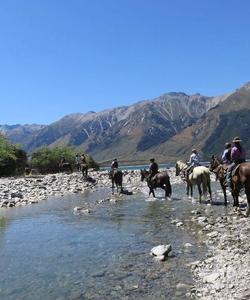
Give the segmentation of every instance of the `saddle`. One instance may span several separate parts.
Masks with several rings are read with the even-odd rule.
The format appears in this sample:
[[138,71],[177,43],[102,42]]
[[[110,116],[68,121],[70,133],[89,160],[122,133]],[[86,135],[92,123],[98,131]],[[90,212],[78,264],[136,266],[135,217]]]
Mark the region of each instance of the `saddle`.
[[238,170],[240,166],[240,164],[236,165],[234,169],[233,169],[231,173],[233,178],[234,175],[235,176],[237,176]]

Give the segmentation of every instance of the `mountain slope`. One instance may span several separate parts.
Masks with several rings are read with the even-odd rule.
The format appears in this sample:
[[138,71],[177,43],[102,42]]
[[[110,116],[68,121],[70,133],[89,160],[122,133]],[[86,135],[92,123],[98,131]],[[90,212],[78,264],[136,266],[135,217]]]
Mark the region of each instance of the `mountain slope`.
[[[167,152],[169,157],[178,157],[187,158],[192,147],[194,147],[198,149],[205,159],[209,159],[212,154],[220,154],[223,150],[225,142],[231,141],[233,137],[238,135],[243,139],[245,148],[250,149],[249,131],[250,129],[250,83],[248,83],[234,92],[226,96],[222,102],[220,102],[214,107],[209,110],[206,115],[203,115],[200,120],[191,126],[186,128],[182,131],[156,149],[152,149],[156,154],[158,153]],[[249,150],[247,151],[248,157],[250,154]]]
[[216,100],[215,98],[207,97],[197,94],[190,96],[183,93],[167,93],[158,98],[152,100],[142,101],[130,106],[119,107],[97,113],[91,112],[84,114],[71,114],[41,129],[37,135],[29,142],[25,144],[26,149],[31,150],[44,145],[53,146],[63,144],[73,145],[84,151],[89,153],[102,160],[109,159],[115,156],[124,157],[149,150],[153,146],[159,145],[175,135],[182,130],[195,122],[213,106],[217,104],[221,99]]
[[103,161],[110,160],[115,156],[124,161],[131,162],[144,162],[153,154],[159,162],[170,161],[179,158],[187,158],[192,147],[196,147],[206,159],[213,153],[219,153],[223,148],[224,143],[231,140],[233,136],[237,135],[246,140],[250,125],[249,115],[250,84],[246,84],[235,92],[217,97],[208,97],[197,94],[189,96],[183,93],[168,93],[152,100],[145,100],[130,106],[124,106],[98,112],[79,113],[68,115],[57,121],[47,126],[42,126],[37,130],[29,133],[27,138],[23,135],[15,136],[15,129],[6,130],[7,136],[11,139],[23,144],[26,150],[31,151],[36,148],[45,145],[52,147],[59,144],[73,145],[78,149],[94,156],[96,160]]

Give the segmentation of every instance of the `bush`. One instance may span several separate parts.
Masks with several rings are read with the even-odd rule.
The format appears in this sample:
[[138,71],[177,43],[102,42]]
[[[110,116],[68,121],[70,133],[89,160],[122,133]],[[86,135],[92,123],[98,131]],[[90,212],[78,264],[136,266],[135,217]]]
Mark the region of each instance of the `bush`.
[[69,147],[63,146],[59,146],[52,149],[51,149],[47,147],[43,147],[33,152],[31,158],[31,164],[32,168],[36,168],[38,169],[40,173],[44,174],[49,173],[55,173],[59,172],[59,164],[63,156],[64,158],[65,156],[65,160],[73,165],[74,163],[74,159],[75,155],[73,149]]
[[91,158],[93,157],[89,155],[86,155],[86,159],[88,167],[89,168],[93,168],[95,170],[99,170],[100,168],[99,164],[93,160],[95,159]]
[[[65,159],[65,161],[71,164],[72,168],[75,168],[75,152],[73,148],[66,146],[58,146],[56,147],[51,149],[47,147],[43,147],[34,151],[32,154],[31,161],[31,166],[32,168],[36,168],[38,169],[40,173],[44,174],[49,173],[56,173],[60,171],[59,168],[59,164],[63,156]],[[99,170],[99,165],[95,162],[91,156],[87,155],[86,156],[86,161],[89,168],[94,168],[95,170]]]
[[19,146],[11,143],[1,134],[0,135],[0,176],[7,176],[23,174],[25,166],[27,160],[27,156],[25,151],[19,148]]

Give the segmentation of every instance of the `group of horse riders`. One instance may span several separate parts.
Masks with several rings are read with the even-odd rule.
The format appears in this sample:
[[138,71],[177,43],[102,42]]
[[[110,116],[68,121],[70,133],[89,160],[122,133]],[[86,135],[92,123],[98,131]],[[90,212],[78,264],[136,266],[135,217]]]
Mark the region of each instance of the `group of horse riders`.
[[[82,171],[85,176],[87,177],[88,175],[88,167],[86,159],[85,154],[81,154],[81,156],[78,152],[75,156],[75,164],[78,171]],[[69,162],[66,162],[66,160],[64,156],[63,155],[60,161],[59,165],[62,170],[64,169],[63,167],[67,165],[70,165],[71,170],[73,171],[71,166]]]
[[[221,157],[221,160],[225,166],[226,171],[225,182],[225,186],[231,187],[232,171],[241,163],[246,162],[246,153],[245,149],[241,145],[242,140],[238,137],[234,137],[233,141],[232,139],[233,147],[230,142],[225,144],[225,149]],[[200,166],[200,158],[196,149],[192,149],[190,157],[187,163],[188,166],[184,173],[184,179],[191,174],[194,168]],[[154,175],[158,174],[158,164],[156,163],[154,158],[151,158],[149,168],[149,179],[150,181],[154,180]],[[113,166],[117,164],[118,169],[118,163],[116,158],[112,163]]]
[[[222,154],[220,159],[225,166],[225,172],[226,170],[225,179],[225,183],[224,183],[226,187],[231,187],[231,185],[232,173],[239,164],[245,162],[246,160],[246,152],[244,148],[243,148],[241,144],[242,140],[238,137],[235,137],[232,142],[234,144],[232,147],[231,143],[225,143],[225,148]],[[187,176],[192,172],[195,167],[200,166],[200,159],[198,153],[196,149],[192,149],[192,153],[191,154],[188,163],[187,161],[188,167],[185,171],[185,175],[183,176]]]
[[84,153],[80,155],[78,152],[75,157],[75,163],[78,171],[82,171],[83,173],[83,175],[88,176],[88,167],[85,155]]

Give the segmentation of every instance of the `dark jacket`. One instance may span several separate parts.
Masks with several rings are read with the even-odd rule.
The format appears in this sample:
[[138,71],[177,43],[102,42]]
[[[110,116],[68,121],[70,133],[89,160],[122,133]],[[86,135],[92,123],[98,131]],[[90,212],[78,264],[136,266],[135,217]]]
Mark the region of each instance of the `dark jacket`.
[[152,176],[158,173],[158,164],[155,162],[154,162],[150,164],[149,167],[149,171],[151,176]]

